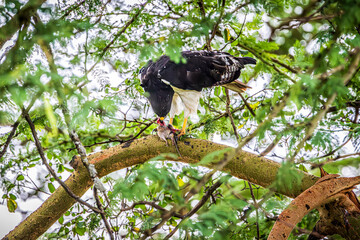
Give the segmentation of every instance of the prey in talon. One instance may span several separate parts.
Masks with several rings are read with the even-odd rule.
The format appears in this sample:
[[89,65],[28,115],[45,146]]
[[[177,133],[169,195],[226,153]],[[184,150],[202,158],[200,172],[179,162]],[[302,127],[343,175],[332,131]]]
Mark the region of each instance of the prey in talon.
[[171,139],[172,143],[175,147],[180,157],[182,157],[179,150],[177,143],[177,134],[179,131],[179,130],[174,128],[171,124],[166,125],[164,121],[160,118],[157,121],[158,126],[157,129],[157,134],[159,137],[161,139],[165,141],[167,146],[168,146],[167,139]]

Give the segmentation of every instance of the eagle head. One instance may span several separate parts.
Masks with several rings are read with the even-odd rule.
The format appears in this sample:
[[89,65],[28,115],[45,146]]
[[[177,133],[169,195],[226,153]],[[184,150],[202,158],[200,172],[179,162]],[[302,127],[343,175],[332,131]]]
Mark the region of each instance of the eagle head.
[[154,112],[160,117],[165,117],[170,112],[172,100],[173,99],[174,91],[171,86],[168,85],[163,82],[155,75],[153,73],[150,68],[151,64],[148,67],[144,67],[141,71],[141,82],[140,86],[142,86],[145,92],[145,95],[148,99]]

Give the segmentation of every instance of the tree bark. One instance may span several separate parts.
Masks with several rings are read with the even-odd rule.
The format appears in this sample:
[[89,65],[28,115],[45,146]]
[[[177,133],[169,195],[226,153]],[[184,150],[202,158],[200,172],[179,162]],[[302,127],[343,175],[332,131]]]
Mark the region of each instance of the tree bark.
[[[175,146],[167,146],[155,136],[150,136],[129,142],[89,155],[89,161],[94,164],[100,178],[112,172],[146,162],[150,159],[157,156],[161,153],[176,153]],[[4,239],[37,239],[61,217],[76,201],[68,195],[62,187],[59,187],[40,207],[10,232]],[[224,167],[223,171],[227,172],[235,177],[246,180],[264,187],[269,187],[276,177],[280,164],[273,161],[245,151],[242,151],[228,164]],[[177,159],[177,161],[187,163],[196,163],[209,153],[227,148],[227,146],[200,139],[186,139],[177,143],[183,157]],[[79,158],[76,158],[73,165],[75,170],[65,183],[77,196],[82,196],[93,184],[87,171],[81,163]],[[318,179],[318,177],[302,172],[303,176],[301,186],[295,187],[289,189],[283,188],[277,192],[293,198],[314,184]]]

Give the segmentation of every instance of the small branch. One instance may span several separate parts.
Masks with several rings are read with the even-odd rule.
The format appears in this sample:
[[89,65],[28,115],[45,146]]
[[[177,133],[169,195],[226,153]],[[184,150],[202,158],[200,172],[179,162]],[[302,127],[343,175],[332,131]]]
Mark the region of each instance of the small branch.
[[[171,216],[173,211],[169,211],[169,213],[162,217],[162,218],[161,222],[156,225],[150,229],[146,230],[144,234],[140,239],[141,240],[145,240],[148,236],[152,236],[154,232],[155,232],[163,226],[168,220]],[[174,206],[173,210],[175,208]]]
[[226,90],[226,111],[227,115],[229,118],[231,122],[235,136],[236,136],[237,142],[239,139],[239,137],[236,126],[235,125],[233,117],[230,110],[230,104],[229,91],[226,87],[225,92]]
[[[293,18],[287,20],[281,23],[280,24],[280,25],[275,28],[273,28],[270,39],[271,38],[274,36],[275,30],[281,30],[298,28],[301,25],[305,23],[307,23],[311,21],[326,20],[330,20],[340,15],[338,14],[333,14],[329,15],[319,15],[315,16],[311,15],[307,17]],[[295,23],[293,24],[290,23]]]
[[257,135],[261,128],[262,128],[271,122],[282,110],[286,105],[288,100],[289,100],[290,94],[287,92],[286,92],[280,101],[276,104],[271,112],[265,120],[261,123],[258,126],[253,132],[242,140],[237,149],[237,151],[251,141]]
[[[11,141],[14,136],[18,126],[19,126],[20,122],[21,122],[22,116],[19,116],[19,117],[15,123],[14,122],[13,127],[4,145],[3,149],[0,154],[0,160],[3,157],[6,152],[9,145]],[[30,103],[26,109],[24,110],[27,112],[29,112],[32,107],[37,99],[39,98],[42,93],[43,92],[38,92],[35,97],[33,97]]]
[[234,10],[229,13],[232,14],[233,14],[242,8],[250,4],[250,2],[246,2],[242,4],[237,6]]
[[256,117],[256,115],[252,108],[251,107],[248,103],[246,99],[243,97],[241,93],[238,93],[241,98],[243,101],[245,105],[253,116],[254,117]]
[[[294,152],[290,158],[289,161],[294,161],[294,160],[296,156],[300,151],[303,147],[306,141],[310,139],[315,130],[318,125],[319,121],[323,118],[330,107],[330,106],[335,100],[337,96],[337,92],[334,92],[327,100],[323,107],[313,118],[308,124],[308,126],[305,130],[305,135],[303,139],[299,142]],[[343,78],[343,82],[345,86],[349,80],[350,81],[352,77],[359,65],[360,59],[360,48],[356,48],[354,51],[355,56],[354,57],[348,69]]]
[[[280,70],[275,64],[271,63],[270,63],[263,58],[260,53],[257,52],[253,49],[249,47],[242,44],[243,43],[238,43],[238,46],[249,51],[250,52],[255,56],[258,58],[267,65],[273,68],[275,71],[289,79],[292,83],[296,83],[297,82],[285,73]],[[287,66],[286,69],[291,70],[289,69],[293,69],[291,67],[286,65],[283,62],[281,65],[282,67]],[[279,64],[280,62],[278,61],[274,61],[272,58],[272,61]],[[294,70],[290,72],[296,71],[297,74],[299,72],[295,70]]]
[[[336,156],[335,158],[330,159],[330,158],[323,162],[317,163],[311,163],[311,168],[313,169],[324,166],[325,165],[329,163],[334,162],[337,160],[345,158],[348,158],[354,156],[360,156],[360,153],[351,153],[353,154],[348,154]],[[305,162],[308,163],[310,162]]]
[[[169,213],[169,210],[166,209],[160,206],[154,202],[144,201],[140,201],[132,204],[131,206],[120,209],[120,212],[128,211],[133,209],[138,205],[147,205],[152,206],[152,207],[161,211],[167,214]],[[174,216],[179,218],[183,218],[184,216],[178,213],[174,212],[173,215]]]
[[278,134],[273,141],[264,151],[260,153],[260,156],[265,156],[274,149],[281,139],[282,138],[282,134]]
[[254,202],[254,204],[256,215],[256,224],[257,234],[257,238],[255,239],[259,240],[260,238],[259,221],[258,205],[256,199],[254,195],[252,186],[250,182],[248,182],[249,187],[253,202]]
[[98,61],[87,71],[90,72],[91,72],[96,65],[101,61],[106,52],[115,42],[127,29],[137,18],[143,10],[149,1],[148,1],[143,4],[142,4],[140,8],[137,12],[122,28],[118,33],[114,35],[114,37],[107,46],[105,46],[100,54]]
[[96,188],[93,189],[93,194],[95,198],[97,206],[100,210],[101,211],[100,214],[102,219],[104,223],[111,240],[114,240],[113,232],[107,220],[102,204],[100,201]]
[[169,10],[170,11],[174,14],[175,14],[181,17],[183,17],[185,16],[181,13],[177,12],[174,10],[173,9],[169,4],[167,0],[163,0],[163,1],[167,6]]
[[[211,121],[216,121],[222,118],[222,117],[226,117],[228,113],[226,112],[224,113],[222,113],[216,116],[215,116],[209,120],[192,125],[189,127],[189,131],[195,129],[196,129],[205,125]],[[238,107],[231,111],[231,114],[233,114],[244,109],[245,105],[241,105],[243,106]]]
[[11,141],[14,136],[18,126],[19,126],[20,122],[20,116],[19,119],[11,126],[13,126],[11,131],[5,143],[4,142],[4,146],[1,152],[0,153],[0,160],[3,157],[6,152],[9,145]]
[[60,18],[63,19],[68,16],[71,12],[77,9],[87,1],[85,0],[83,0],[74,5],[72,5],[66,9],[65,8],[65,12],[64,15]]
[[211,42],[215,36],[216,32],[218,29],[219,24],[221,23],[222,17],[223,17],[225,8],[226,0],[222,0],[222,4],[220,12],[220,15],[212,30],[210,38],[208,39],[207,46],[210,47],[209,51],[210,49],[211,51]]
[[88,203],[84,201],[74,194],[61,179],[57,176],[55,172],[48,163],[39,140],[36,132],[35,127],[28,113],[25,109],[21,110],[23,111],[22,113],[29,125],[38,151],[44,165],[45,165],[49,172],[52,176],[64,189],[70,197],[71,197],[81,204],[86,206],[92,210],[97,213],[101,213],[101,210],[98,209],[92,206]]
[[195,214],[207,201],[215,190],[220,187],[223,182],[222,180],[218,180],[215,184],[210,187],[202,198],[196,205],[195,207],[186,214],[180,222],[164,239],[164,240],[169,239],[173,236],[178,229],[181,224],[188,218],[189,218]]
[[322,156],[316,158],[319,159],[324,158],[332,155],[346,145],[352,138],[352,133],[350,133],[350,137],[342,144],[341,145],[330,152]]
[[[346,107],[360,108],[360,100],[356,100],[351,102],[346,102]],[[329,107],[328,111],[326,112],[328,113],[335,112],[339,110],[340,109],[334,106],[333,107]]]
[[[231,37],[231,40],[226,43],[220,50],[221,51],[223,51],[227,45],[231,44],[235,41],[241,36],[243,29],[245,25],[247,15],[245,15],[244,20],[243,22],[240,30],[236,37],[234,38]],[[233,30],[235,31],[234,27]]]

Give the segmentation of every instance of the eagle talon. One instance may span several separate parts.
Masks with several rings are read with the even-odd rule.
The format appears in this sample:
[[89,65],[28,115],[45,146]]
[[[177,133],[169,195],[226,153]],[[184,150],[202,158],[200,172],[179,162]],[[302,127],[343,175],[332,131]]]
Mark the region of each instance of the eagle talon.
[[180,133],[176,136],[179,137],[180,137],[186,134],[186,132],[184,131],[180,131]]

